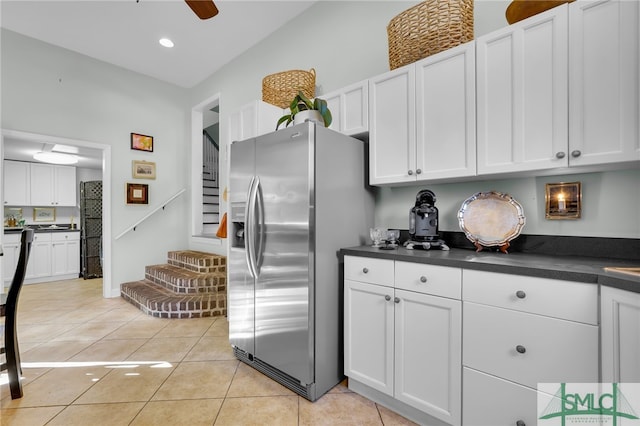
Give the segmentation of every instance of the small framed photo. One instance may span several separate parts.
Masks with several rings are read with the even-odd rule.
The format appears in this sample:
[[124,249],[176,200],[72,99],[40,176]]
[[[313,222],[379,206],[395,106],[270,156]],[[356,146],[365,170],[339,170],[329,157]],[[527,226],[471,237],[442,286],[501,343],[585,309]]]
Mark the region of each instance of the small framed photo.
[[546,184],[545,191],[545,199],[546,203],[545,216],[546,219],[579,219],[581,216],[581,182],[571,182],[569,183],[552,183]]
[[37,207],[33,209],[33,218],[34,222],[54,222],[56,219],[56,207],[49,207],[39,208]]
[[132,174],[133,178],[142,179],[156,179],[156,163],[152,162],[133,160],[132,163]]
[[126,183],[126,204],[148,204],[148,185],[146,184]]
[[131,133],[131,150],[138,150],[142,151],[153,152],[154,148],[153,143],[153,137],[151,136],[134,133]]

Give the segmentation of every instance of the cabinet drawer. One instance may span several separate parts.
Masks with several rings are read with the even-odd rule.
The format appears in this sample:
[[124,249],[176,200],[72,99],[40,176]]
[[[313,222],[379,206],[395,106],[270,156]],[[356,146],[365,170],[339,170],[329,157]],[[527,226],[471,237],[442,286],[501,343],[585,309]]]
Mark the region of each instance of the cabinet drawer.
[[51,237],[51,233],[34,233],[33,241],[34,243],[39,242],[51,242],[52,238]]
[[10,234],[5,233],[3,236],[3,244],[9,244],[20,243],[21,241],[21,233],[8,233]]
[[470,270],[464,270],[463,300],[526,312],[598,325],[598,285],[592,284],[507,274]]
[[55,233],[51,233],[51,238],[53,242],[66,241],[79,241],[79,232],[57,232]]
[[464,367],[463,372],[463,415],[462,419],[464,425],[482,426],[515,425],[521,420],[526,425],[537,425],[537,394],[536,390]]
[[446,267],[441,266],[406,262],[396,262],[395,269],[395,287],[401,289],[457,299],[461,299],[461,288],[462,270],[458,268]]
[[361,257],[345,256],[344,261],[344,276],[346,280],[350,280],[383,285],[392,286],[394,278],[394,261],[386,259],[377,259],[365,257]]
[[535,388],[540,383],[573,382],[598,382],[598,327],[590,325],[466,302],[463,302],[463,365]]

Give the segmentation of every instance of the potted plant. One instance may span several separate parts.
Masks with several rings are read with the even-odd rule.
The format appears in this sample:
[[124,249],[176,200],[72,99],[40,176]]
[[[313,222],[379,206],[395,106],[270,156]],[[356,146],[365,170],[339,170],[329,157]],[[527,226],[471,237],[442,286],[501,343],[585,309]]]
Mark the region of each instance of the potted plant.
[[332,123],[332,117],[325,100],[318,98],[316,98],[312,101],[300,91],[298,93],[291,102],[289,107],[290,113],[285,115],[278,120],[276,130],[278,129],[281,124],[286,122],[285,127],[292,123],[297,124],[308,119],[315,120],[323,123],[326,128]]

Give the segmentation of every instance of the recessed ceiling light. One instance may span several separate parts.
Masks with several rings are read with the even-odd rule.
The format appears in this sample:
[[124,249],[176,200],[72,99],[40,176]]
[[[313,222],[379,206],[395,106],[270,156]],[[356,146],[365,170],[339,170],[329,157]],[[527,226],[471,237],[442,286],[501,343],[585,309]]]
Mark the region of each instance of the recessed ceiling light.
[[74,164],[78,163],[78,157],[74,155],[52,152],[38,152],[33,155],[33,157],[35,160],[47,163],[56,164]]
[[170,39],[166,38],[161,38],[159,41],[160,44],[165,47],[170,48],[174,46],[174,44]]

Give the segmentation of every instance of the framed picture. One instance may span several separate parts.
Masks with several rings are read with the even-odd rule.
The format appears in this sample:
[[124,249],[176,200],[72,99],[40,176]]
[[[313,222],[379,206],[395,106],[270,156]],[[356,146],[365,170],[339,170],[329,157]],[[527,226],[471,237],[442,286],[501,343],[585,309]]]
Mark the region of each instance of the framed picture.
[[132,163],[132,174],[133,178],[144,179],[156,179],[156,163],[152,162],[133,160]]
[[546,203],[545,214],[545,219],[577,219],[581,217],[581,182],[571,182],[569,183],[550,183],[545,185],[545,199]]
[[151,152],[153,152],[153,138],[154,137],[135,133],[131,133],[131,149],[136,150]]
[[54,222],[56,218],[56,207],[45,207],[43,208],[33,208],[33,218],[34,222]]
[[126,204],[148,204],[148,185],[146,184],[126,183]]

